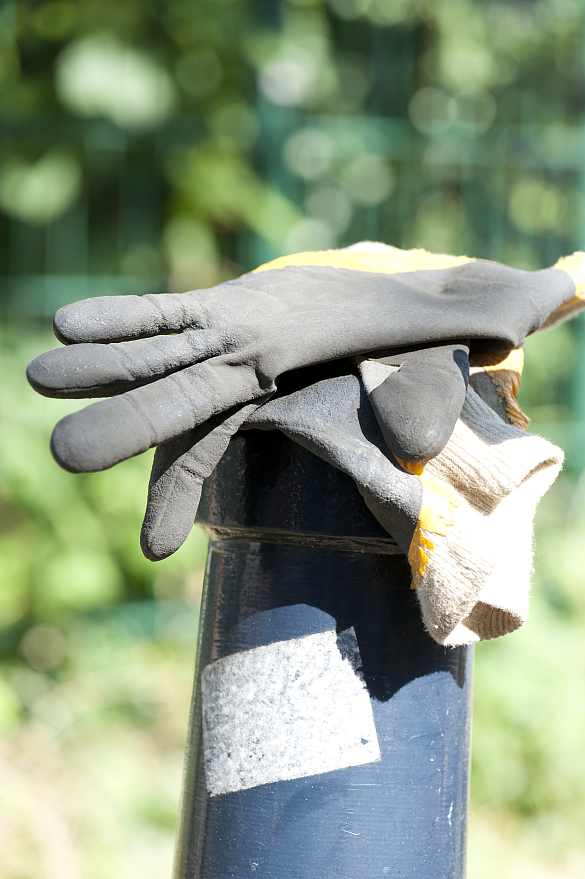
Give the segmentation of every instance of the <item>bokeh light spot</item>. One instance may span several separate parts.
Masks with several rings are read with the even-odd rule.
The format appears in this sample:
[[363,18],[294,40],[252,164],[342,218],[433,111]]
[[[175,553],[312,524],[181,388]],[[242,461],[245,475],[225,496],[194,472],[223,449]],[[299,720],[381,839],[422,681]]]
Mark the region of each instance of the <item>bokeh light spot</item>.
[[24,636],[20,645],[20,651],[28,663],[34,668],[42,670],[48,670],[56,667],[63,661],[67,650],[67,644],[65,636],[61,630],[53,626],[40,624],[31,627]]
[[449,95],[441,89],[430,87],[425,87],[416,92],[409,104],[409,115],[414,126],[421,132],[428,135],[435,135],[446,131],[452,124],[454,116],[454,109]]
[[217,89],[223,80],[223,69],[217,54],[210,48],[205,47],[182,55],[177,62],[175,69],[178,82],[188,95],[197,99],[212,95]]
[[76,115],[85,116],[106,116],[120,126],[131,128],[151,127],[165,120],[174,107],[176,94],[174,85],[167,71],[146,53],[125,44],[115,37],[108,34],[98,34],[74,42],[68,45],[57,58],[55,83],[58,96],[66,108]]
[[358,204],[366,206],[381,204],[392,194],[395,182],[391,166],[380,156],[373,154],[366,153],[351,162],[345,170],[343,178],[354,201]]
[[315,251],[331,249],[334,245],[334,237],[333,232],[329,226],[321,220],[310,218],[306,218],[295,224],[288,234],[286,239],[285,248],[286,253],[295,253],[307,251]]
[[565,196],[559,188],[554,185],[538,179],[524,178],[515,183],[511,192],[508,205],[510,218],[519,230],[531,234],[538,234],[556,227],[564,213],[566,202]]
[[20,220],[33,224],[48,223],[61,215],[74,204],[80,194],[81,186],[81,170],[76,158],[56,148],[48,152],[32,165],[19,157],[8,159],[0,167],[0,206],[5,213]]
[[353,209],[351,200],[345,188],[332,181],[323,181],[315,186],[307,196],[305,204],[308,213],[317,219],[321,220],[334,229],[339,233],[345,231],[352,217]]
[[314,128],[307,128],[295,132],[286,141],[283,151],[283,158],[288,167],[298,176],[307,180],[315,180],[323,176],[330,167],[333,157],[334,149],[333,142],[330,136]]
[[274,103],[285,106],[294,106],[299,104],[310,95],[315,79],[315,75],[312,64],[301,58],[289,57],[276,57],[264,66],[258,74],[258,86],[263,95]]

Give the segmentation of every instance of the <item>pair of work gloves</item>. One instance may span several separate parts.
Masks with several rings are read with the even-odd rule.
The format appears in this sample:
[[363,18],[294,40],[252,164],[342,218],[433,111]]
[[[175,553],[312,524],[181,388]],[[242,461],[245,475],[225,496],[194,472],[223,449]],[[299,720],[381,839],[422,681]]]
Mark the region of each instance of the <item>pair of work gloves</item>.
[[[342,250],[297,254],[277,259],[244,276],[209,289],[184,293],[87,299],[59,310],[54,321],[55,336],[67,346],[41,354],[27,368],[30,385],[46,396],[73,398],[109,397],[59,421],[52,436],[52,451],[59,464],[71,472],[99,471],[156,445],[141,543],[146,557],[157,561],[178,549],[192,528],[204,479],[212,473],[235,432],[242,428],[277,429],[352,477],[369,508],[408,556],[427,631],[440,643],[454,645],[498,636],[523,625],[527,614],[533,513],[537,502],[561,469],[562,453],[548,442],[525,432],[527,421],[515,401],[522,365],[522,343],[526,335],[553,325],[585,307],[585,253],[563,258],[554,267],[532,273],[481,260],[397,249],[383,244],[364,242]],[[324,365],[321,380],[302,368]]]

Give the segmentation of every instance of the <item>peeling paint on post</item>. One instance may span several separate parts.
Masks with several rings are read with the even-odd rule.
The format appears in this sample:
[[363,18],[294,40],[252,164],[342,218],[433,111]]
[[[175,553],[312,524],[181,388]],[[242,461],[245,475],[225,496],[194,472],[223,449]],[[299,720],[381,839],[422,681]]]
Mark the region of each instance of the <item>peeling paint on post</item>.
[[251,431],[236,437],[206,487],[198,518],[211,535],[175,868],[175,879],[374,879],[460,879],[464,878],[470,732],[472,648],[442,648],[423,629],[406,559],[367,509],[351,480],[279,434]]

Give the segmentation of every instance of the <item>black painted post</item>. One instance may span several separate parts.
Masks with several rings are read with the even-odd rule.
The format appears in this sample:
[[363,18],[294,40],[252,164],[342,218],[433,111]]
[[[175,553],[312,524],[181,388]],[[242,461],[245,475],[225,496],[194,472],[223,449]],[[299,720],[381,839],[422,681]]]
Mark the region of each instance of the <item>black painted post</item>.
[[254,430],[237,436],[206,487],[198,519],[211,534],[174,879],[366,879],[457,879],[464,878],[470,736],[472,648],[441,648],[423,630],[406,559],[370,513],[350,479],[281,435]]

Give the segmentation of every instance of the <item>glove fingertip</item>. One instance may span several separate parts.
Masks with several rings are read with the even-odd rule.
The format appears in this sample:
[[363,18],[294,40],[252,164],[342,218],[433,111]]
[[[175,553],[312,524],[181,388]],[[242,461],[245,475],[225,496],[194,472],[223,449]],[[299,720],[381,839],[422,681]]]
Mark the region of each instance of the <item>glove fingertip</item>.
[[164,560],[178,550],[185,540],[187,535],[182,535],[177,539],[169,539],[167,535],[161,535],[157,533],[152,533],[150,530],[142,528],[140,538],[140,544],[142,552],[146,559],[153,562]]
[[86,332],[85,327],[87,312],[91,310],[91,300],[86,299],[64,306],[57,311],[53,319],[53,332],[57,340],[65,345],[75,344],[80,341],[85,341]]
[[79,434],[76,428],[76,420],[74,414],[65,417],[59,421],[53,430],[50,443],[50,450],[55,461],[64,469],[72,473],[92,472],[106,467],[96,466],[92,456],[88,454],[87,439],[83,431]]
[[47,384],[51,377],[49,371],[46,367],[46,363],[47,357],[45,352],[32,360],[28,365],[26,369],[26,376],[29,383],[34,390],[43,395],[48,396],[52,395],[48,391]]
[[[144,451],[149,447],[148,437],[143,424],[135,415],[130,406],[117,399],[101,401],[62,418],[55,427],[52,434],[50,448],[54,458],[60,466],[72,473],[87,473],[105,470],[126,459]],[[121,423],[118,427],[115,421],[119,418]]]
[[172,527],[172,522],[166,521],[159,527],[151,527],[145,522],[142,527],[140,537],[140,545],[144,556],[149,560],[155,562],[167,558],[179,549],[185,541],[189,534],[192,526],[192,522],[179,529]]
[[189,535],[193,526],[201,494],[201,483],[191,485],[189,493],[183,492],[170,498],[149,498],[140,536],[140,543],[143,554],[149,561],[160,561],[175,553],[183,544]]

